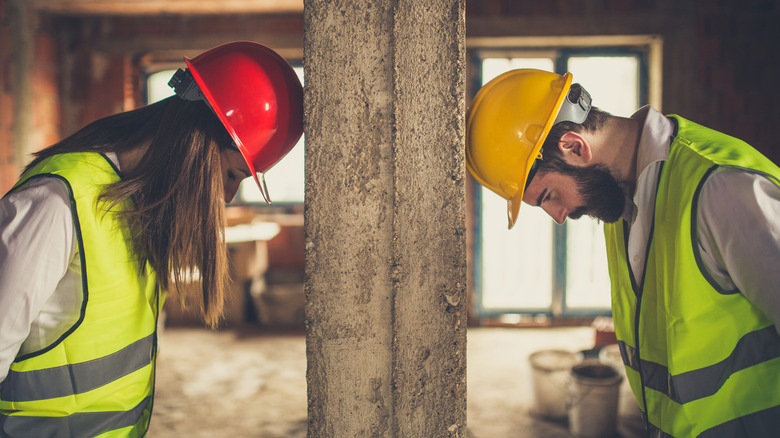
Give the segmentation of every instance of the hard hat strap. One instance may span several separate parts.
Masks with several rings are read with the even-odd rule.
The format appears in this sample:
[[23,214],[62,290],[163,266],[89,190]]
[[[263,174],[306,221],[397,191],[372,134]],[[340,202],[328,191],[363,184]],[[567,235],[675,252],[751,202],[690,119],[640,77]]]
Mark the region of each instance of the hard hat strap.
[[525,185],[525,189],[527,189],[530,184],[531,180],[533,179],[537,172],[539,168],[542,161],[542,160],[541,156],[535,160],[534,161],[532,165],[528,175],[526,179]]
[[261,173],[258,182],[260,182],[259,187],[262,195],[267,204],[271,204],[272,203],[270,199],[270,194],[268,190],[266,181],[264,175],[264,173]]

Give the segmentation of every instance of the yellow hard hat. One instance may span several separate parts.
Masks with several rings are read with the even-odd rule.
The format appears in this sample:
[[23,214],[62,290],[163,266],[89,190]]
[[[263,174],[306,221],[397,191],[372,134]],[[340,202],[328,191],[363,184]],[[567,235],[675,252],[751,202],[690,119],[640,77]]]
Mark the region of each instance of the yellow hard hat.
[[529,175],[536,160],[542,158],[541,148],[552,126],[561,120],[557,117],[571,86],[572,76],[569,72],[564,75],[533,69],[519,69],[504,73],[491,80],[480,89],[469,107],[467,117],[466,156],[467,169],[478,182],[508,201],[508,211],[509,229],[513,227],[517,219],[525,188],[530,180]]

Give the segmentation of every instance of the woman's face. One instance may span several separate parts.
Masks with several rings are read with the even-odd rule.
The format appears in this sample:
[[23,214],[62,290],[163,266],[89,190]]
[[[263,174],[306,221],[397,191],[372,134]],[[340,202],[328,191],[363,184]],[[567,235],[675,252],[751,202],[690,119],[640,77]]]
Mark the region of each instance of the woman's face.
[[244,179],[251,176],[250,172],[243,157],[239,151],[232,149],[222,149],[220,152],[225,201],[229,203],[234,197],[237,192],[240,182]]

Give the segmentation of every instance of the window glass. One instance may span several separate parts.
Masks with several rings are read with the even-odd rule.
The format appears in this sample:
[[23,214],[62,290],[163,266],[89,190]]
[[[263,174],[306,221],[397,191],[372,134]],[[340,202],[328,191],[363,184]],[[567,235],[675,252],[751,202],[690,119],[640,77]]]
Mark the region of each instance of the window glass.
[[[566,220],[566,283],[565,304],[568,309],[582,309],[609,308],[611,304],[611,297],[609,277],[607,269],[606,246],[601,223],[589,217],[584,216],[578,220]],[[638,108],[638,90],[639,64],[637,58],[632,56],[620,56],[578,57],[568,58],[568,69],[574,76],[574,81],[581,84],[592,95],[593,105],[614,115],[628,117]]]
[[151,104],[175,94],[172,88],[168,86],[168,83],[176,71],[177,70],[163,70],[149,75],[147,79],[147,103]]
[[[265,177],[271,201],[276,204],[303,203],[305,178],[304,173],[304,135],[288,154],[265,173]],[[244,203],[265,203],[254,179],[248,177],[240,185],[238,199]],[[304,83],[302,67],[293,67],[302,84]]]
[[634,113],[638,108],[639,104],[638,80],[639,74],[639,63],[636,56],[591,56],[585,57],[573,56],[568,59],[568,69],[574,76],[574,81],[583,85],[593,98],[593,105],[616,116],[627,117]]
[[507,201],[486,189],[482,189],[482,291],[482,308],[487,311],[522,309],[547,309],[551,304],[553,283],[553,230],[554,222],[541,209],[523,205],[517,222],[513,230],[507,230]]
[[[522,308],[527,309],[545,309],[551,306],[553,281],[553,223],[543,210],[525,205],[521,206],[521,213],[515,226],[511,231],[507,231],[507,201],[493,192],[479,185],[481,191],[482,287],[483,292],[481,304],[484,311],[493,311]],[[483,84],[504,72],[518,68],[534,68],[552,71],[554,66],[551,58],[488,58],[483,61],[482,78]]]
[[482,85],[499,75],[510,70],[522,68],[531,68],[548,71],[554,71],[554,64],[552,59],[548,58],[485,58],[482,62]]

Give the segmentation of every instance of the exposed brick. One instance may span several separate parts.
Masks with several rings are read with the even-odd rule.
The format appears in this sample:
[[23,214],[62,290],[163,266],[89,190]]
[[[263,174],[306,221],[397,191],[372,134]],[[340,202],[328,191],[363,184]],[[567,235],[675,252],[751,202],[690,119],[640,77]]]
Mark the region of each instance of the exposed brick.
[[711,37],[698,38],[696,45],[697,47],[697,55],[700,60],[705,63],[717,61],[720,56],[720,46],[721,42],[718,38]]
[[10,27],[6,24],[0,23],[0,54],[4,57],[8,56],[11,52],[12,49],[11,44],[11,38]]
[[733,90],[735,85],[733,68],[728,65],[721,65],[716,67],[711,67],[710,81],[710,85],[719,91],[726,90]]
[[744,114],[747,108],[745,103],[746,99],[744,95],[733,91],[723,93],[722,101],[723,107],[723,114],[727,117],[734,116],[740,114]]
[[[621,14],[630,12],[634,13],[652,10],[655,3],[651,1],[631,0],[605,0],[605,8],[607,13],[621,13]],[[580,3],[588,3],[586,2],[577,2]]]
[[54,40],[50,35],[38,34],[35,38],[35,47],[34,60],[36,63],[47,64],[53,63],[56,59],[56,48]]
[[0,64],[0,92],[4,92],[9,93],[13,90],[13,62],[10,56],[6,57],[4,55],[2,61]]
[[4,194],[13,187],[20,175],[18,170],[14,164],[8,163],[0,163],[0,193]]
[[13,158],[12,140],[13,136],[12,130],[8,127],[0,126],[0,163],[8,163],[12,162]]
[[10,128],[13,124],[15,119],[14,114],[14,103],[13,96],[9,93],[0,93],[0,127],[8,127]]

